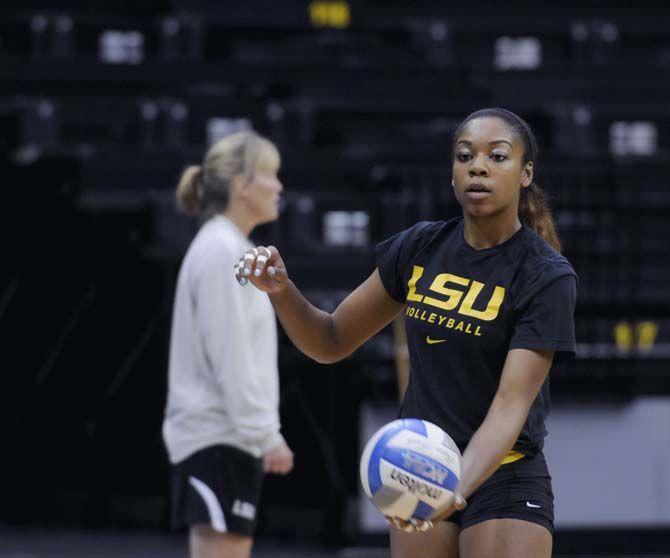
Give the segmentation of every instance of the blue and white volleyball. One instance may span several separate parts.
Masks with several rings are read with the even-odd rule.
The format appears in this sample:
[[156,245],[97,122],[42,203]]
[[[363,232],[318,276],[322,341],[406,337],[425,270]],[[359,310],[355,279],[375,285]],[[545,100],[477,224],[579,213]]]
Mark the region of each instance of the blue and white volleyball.
[[395,420],[379,429],[366,444],[360,461],[360,474],[364,491],[374,504],[384,515],[407,520],[412,518],[425,520],[430,519],[434,512],[449,505],[461,474],[461,453],[451,437],[436,425],[424,420],[408,418]]

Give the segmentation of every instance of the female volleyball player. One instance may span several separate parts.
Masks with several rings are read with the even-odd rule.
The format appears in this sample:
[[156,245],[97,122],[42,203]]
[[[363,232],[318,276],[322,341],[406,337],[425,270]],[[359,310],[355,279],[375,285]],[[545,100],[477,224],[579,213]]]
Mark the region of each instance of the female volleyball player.
[[286,474],[293,468],[293,455],[280,433],[276,322],[268,296],[260,291],[240,289],[229,271],[240,253],[252,247],[247,235],[259,224],[277,219],[279,198],[283,188],[277,177],[280,160],[278,152],[272,142],[246,130],[223,138],[209,150],[202,166],[187,167],[177,187],[178,202],[186,214],[200,217],[203,222],[182,263],[177,285],[170,343],[168,396],[163,431],[172,467],[173,526],[190,526],[190,553],[193,558],[221,557],[249,558],[262,481],[264,472]]
[[391,535],[392,557],[401,558],[420,556],[427,558],[551,557],[553,527],[553,498],[550,478],[542,452],[549,402],[548,373],[556,354],[562,357],[575,351],[573,314],[576,296],[576,275],[567,260],[559,254],[560,246],[542,191],[533,181],[537,152],[535,137],[525,121],[505,109],[483,109],[468,116],[455,132],[453,155],[453,190],[463,210],[463,217],[446,222],[422,222],[376,246],[377,268],[331,315],[310,305],[289,279],[284,263],[274,246],[268,259],[247,253],[235,272],[242,284],[250,281],[269,296],[288,335],[306,355],[326,364],[346,357],[403,311],[412,369],[400,416],[427,419],[449,432],[463,452],[462,475],[453,504],[440,515],[448,521],[406,523],[395,519]]

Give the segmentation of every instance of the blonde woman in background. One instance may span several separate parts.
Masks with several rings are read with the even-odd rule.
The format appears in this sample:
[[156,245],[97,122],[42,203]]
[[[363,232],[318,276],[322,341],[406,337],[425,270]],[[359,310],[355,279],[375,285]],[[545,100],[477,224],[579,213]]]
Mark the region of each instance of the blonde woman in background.
[[221,139],[208,151],[202,166],[190,166],[185,170],[176,191],[179,206],[186,215],[199,217],[204,222],[189,248],[181,266],[176,289],[170,346],[168,394],[163,433],[172,467],[172,527],[188,526],[191,558],[228,557],[250,557],[262,481],[265,473],[287,474],[293,469],[293,455],[280,433],[276,319],[268,295],[255,289],[240,289],[231,272],[240,254],[253,247],[247,236],[258,225],[276,220],[283,187],[277,176],[280,164],[280,154],[271,142],[251,131],[242,131]]

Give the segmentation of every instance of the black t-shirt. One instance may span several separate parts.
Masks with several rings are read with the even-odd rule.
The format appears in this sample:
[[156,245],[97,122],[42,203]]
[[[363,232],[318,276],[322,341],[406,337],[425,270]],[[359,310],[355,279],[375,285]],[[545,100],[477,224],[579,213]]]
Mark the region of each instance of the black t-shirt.
[[[554,360],[575,355],[574,311],[576,299],[577,276],[569,262],[529,228],[524,226],[502,244],[478,251],[465,242],[462,217],[445,222],[421,222],[376,246],[377,263],[382,282],[392,298],[406,304],[404,312],[411,366],[409,382],[400,415],[428,420],[443,428],[463,450],[484,419],[497,390],[508,351],[515,348],[556,351]],[[548,379],[536,398],[514,449],[528,455],[534,455],[541,451],[546,433],[545,420],[550,408]]]

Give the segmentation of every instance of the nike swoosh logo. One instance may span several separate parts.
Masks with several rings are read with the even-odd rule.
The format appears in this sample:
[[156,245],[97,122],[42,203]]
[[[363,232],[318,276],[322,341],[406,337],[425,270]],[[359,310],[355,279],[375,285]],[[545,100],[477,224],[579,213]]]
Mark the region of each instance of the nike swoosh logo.
[[431,339],[430,336],[427,336],[426,339],[427,344],[436,344],[446,342],[446,339]]
[[531,504],[531,503],[527,501],[526,503],[527,507],[532,508],[541,508],[541,506],[539,505]]

